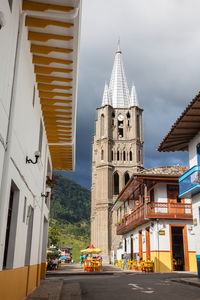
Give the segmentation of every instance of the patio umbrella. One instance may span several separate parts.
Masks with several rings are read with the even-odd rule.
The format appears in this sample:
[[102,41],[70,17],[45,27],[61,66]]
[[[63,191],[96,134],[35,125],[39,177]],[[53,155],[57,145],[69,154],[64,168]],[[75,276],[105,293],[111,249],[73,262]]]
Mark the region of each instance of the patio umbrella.
[[93,247],[95,248],[89,248],[81,250],[82,253],[88,254],[97,253],[95,254],[102,252],[102,249],[98,248]]
[[63,260],[67,259],[67,257],[65,256],[61,256],[60,259]]

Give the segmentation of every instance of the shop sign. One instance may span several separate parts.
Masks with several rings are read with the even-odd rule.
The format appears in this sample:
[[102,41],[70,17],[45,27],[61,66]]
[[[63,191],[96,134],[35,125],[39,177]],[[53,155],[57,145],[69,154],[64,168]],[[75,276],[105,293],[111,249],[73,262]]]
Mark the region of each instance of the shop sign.
[[159,235],[165,235],[165,231],[163,230],[159,230]]

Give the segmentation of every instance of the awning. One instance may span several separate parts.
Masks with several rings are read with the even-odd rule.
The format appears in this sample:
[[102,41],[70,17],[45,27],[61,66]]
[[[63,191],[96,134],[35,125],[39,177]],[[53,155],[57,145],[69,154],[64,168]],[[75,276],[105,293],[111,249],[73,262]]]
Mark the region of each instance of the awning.
[[53,167],[60,170],[73,171],[75,164],[76,120],[77,92],[77,78],[79,43],[80,30],[81,0],[40,0],[31,1],[23,0],[23,11],[27,12],[25,24],[28,28],[28,39],[30,42],[30,50],[33,56],[34,70],[37,84],[47,137],[50,150]]
[[158,147],[158,151],[162,151],[166,152],[173,151],[183,151],[188,150],[188,145],[191,139],[199,132],[200,128],[200,92],[189,104],[187,107],[171,128],[169,132]]

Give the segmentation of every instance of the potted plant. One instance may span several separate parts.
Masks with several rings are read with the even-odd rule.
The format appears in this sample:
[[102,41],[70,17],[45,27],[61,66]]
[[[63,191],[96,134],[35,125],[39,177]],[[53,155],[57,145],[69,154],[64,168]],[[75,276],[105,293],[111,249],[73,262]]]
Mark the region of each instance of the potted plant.
[[50,176],[46,176],[46,185],[51,188],[55,188],[55,186],[56,182],[55,177],[50,178]]

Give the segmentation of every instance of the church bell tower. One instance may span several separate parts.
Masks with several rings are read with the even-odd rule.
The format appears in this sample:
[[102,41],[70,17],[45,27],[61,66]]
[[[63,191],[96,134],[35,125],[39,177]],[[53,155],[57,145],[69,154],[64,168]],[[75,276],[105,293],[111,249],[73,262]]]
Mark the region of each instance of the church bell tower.
[[120,236],[116,236],[115,231],[112,226],[113,222],[109,213],[109,209],[115,201],[118,195],[124,187],[133,173],[143,168],[143,146],[142,123],[142,110],[139,106],[136,90],[133,83],[131,93],[129,91],[122,60],[122,53],[118,42],[118,48],[115,55],[113,68],[109,85],[106,82],[105,85],[101,107],[97,108],[96,132],[94,136],[94,140],[92,146],[92,159],[91,218],[91,243],[103,250],[102,254],[104,262],[110,262],[110,253],[111,245],[119,243]]

